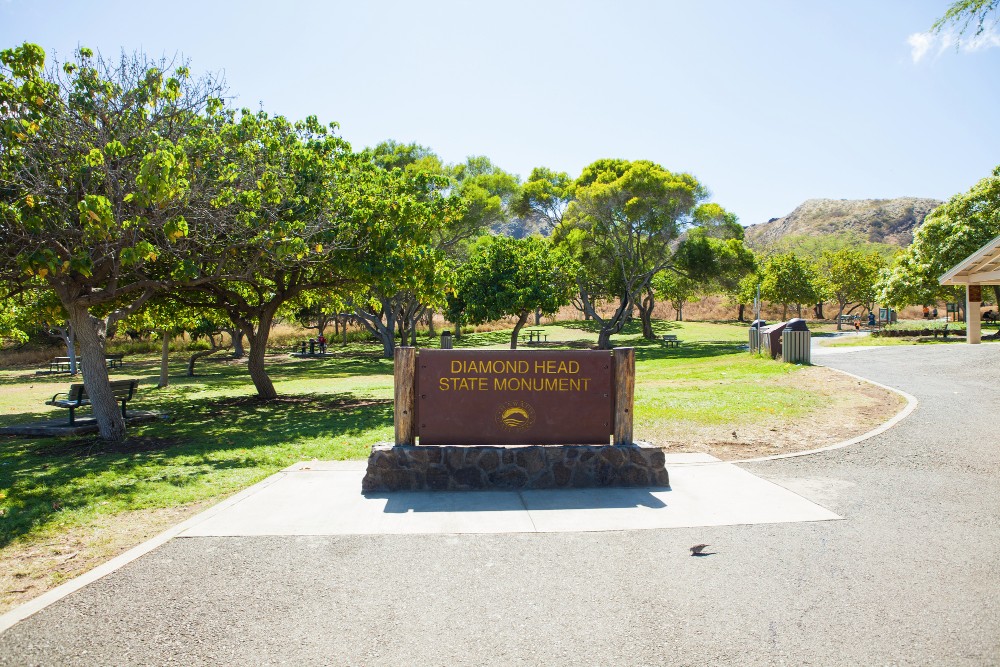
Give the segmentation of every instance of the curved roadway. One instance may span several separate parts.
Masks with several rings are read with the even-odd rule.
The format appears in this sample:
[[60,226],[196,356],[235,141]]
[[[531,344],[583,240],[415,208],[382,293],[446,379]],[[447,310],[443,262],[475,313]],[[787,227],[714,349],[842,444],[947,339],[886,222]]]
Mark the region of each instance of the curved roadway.
[[[630,665],[914,664],[983,665],[1000,663],[1000,345],[885,348],[817,356],[815,360],[907,391],[921,401],[915,412],[894,428],[862,444],[809,456],[747,464],[749,470],[795,491],[845,517],[842,521],[623,532],[555,534],[220,538],[175,539],[111,575],[49,607],[0,635],[0,664],[261,664],[510,665],[529,664]],[[713,556],[690,557],[689,545],[710,542]]]

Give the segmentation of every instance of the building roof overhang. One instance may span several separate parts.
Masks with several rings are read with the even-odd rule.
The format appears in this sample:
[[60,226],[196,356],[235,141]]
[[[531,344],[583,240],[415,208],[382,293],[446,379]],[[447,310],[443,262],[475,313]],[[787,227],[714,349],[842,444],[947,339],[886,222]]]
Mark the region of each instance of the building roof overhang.
[[941,285],[956,286],[974,284],[1000,284],[1000,236],[998,236],[944,274],[938,279]]

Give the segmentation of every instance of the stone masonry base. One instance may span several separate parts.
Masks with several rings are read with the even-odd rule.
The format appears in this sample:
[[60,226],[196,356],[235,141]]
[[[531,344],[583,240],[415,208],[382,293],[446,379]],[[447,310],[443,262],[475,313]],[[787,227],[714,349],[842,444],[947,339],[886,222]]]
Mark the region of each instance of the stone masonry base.
[[397,446],[386,443],[373,445],[362,487],[363,493],[373,492],[421,490],[489,490],[610,487],[668,487],[669,483],[663,451],[647,443],[638,443],[628,446],[596,445],[488,446]]

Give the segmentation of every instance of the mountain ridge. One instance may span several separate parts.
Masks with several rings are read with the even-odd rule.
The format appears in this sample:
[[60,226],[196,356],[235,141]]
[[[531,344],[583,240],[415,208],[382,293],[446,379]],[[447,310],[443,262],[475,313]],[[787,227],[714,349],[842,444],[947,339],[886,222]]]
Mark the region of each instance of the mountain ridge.
[[745,228],[745,237],[748,244],[754,247],[765,247],[773,244],[784,237],[795,235],[814,236],[849,233],[858,234],[872,242],[883,243],[905,247],[912,242],[914,229],[920,225],[928,214],[944,202],[936,199],[913,197],[900,197],[889,199],[866,199],[858,200],[836,199],[808,199],[787,215]]

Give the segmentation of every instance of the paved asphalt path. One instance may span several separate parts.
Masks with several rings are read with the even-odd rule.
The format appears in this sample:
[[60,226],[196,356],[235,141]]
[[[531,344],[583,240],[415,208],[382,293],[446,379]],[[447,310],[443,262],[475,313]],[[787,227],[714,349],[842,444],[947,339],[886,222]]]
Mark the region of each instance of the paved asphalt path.
[[[816,360],[902,389],[920,398],[919,408],[898,426],[858,446],[805,457],[746,464],[752,472],[790,488],[845,517],[842,521],[626,532],[558,534],[216,538],[175,539],[115,573],[49,607],[0,635],[0,664],[93,665],[159,664],[582,665],[802,665],[1000,665],[1000,345],[950,345],[867,350],[821,357]],[[714,555],[691,558],[687,548],[698,542],[710,542]]]

